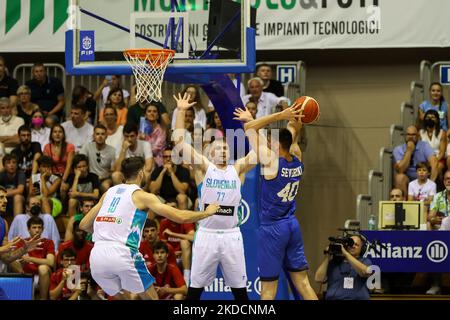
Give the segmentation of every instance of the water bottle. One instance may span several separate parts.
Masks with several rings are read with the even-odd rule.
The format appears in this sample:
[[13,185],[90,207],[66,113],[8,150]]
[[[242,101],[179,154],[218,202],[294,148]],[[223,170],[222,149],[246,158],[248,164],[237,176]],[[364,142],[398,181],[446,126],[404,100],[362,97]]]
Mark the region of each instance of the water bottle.
[[375,230],[377,229],[376,224],[376,220],[374,215],[370,215],[368,222],[368,230]]

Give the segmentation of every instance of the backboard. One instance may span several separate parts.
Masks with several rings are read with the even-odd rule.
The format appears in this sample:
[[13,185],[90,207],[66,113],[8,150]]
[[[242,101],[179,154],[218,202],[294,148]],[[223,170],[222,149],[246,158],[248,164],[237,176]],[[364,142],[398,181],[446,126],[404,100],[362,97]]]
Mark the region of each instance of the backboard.
[[68,26],[66,34],[66,70],[69,74],[80,75],[106,75],[110,74],[125,75],[133,73],[123,56],[123,50],[131,48],[168,48],[178,51],[166,72],[166,79],[180,77],[187,74],[208,74],[253,72],[255,65],[255,30],[250,26],[255,23],[256,11],[250,8],[250,1],[214,0],[70,0]]

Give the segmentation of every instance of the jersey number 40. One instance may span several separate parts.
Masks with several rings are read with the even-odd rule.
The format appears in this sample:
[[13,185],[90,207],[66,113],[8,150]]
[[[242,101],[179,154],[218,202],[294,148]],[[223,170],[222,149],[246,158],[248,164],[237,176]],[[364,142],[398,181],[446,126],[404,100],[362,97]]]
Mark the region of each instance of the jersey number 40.
[[289,183],[279,192],[277,194],[281,199],[282,197],[282,202],[284,202],[293,201],[297,193],[300,181],[297,181],[293,183]]

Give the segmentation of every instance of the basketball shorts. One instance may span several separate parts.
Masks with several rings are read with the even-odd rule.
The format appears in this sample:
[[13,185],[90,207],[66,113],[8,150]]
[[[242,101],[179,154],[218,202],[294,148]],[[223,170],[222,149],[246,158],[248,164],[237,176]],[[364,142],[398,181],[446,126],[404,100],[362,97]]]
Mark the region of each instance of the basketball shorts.
[[294,215],[288,219],[284,220],[268,225],[260,225],[258,232],[258,264],[261,281],[272,281],[277,280],[282,269],[292,272],[304,271],[308,269],[308,264],[304,252],[304,247],[299,223]]
[[247,277],[242,234],[239,228],[227,229],[210,229],[199,227],[196,233],[193,244],[190,286],[196,288],[201,288],[211,285],[216,277],[217,267],[220,266],[226,285],[235,288],[243,288],[247,286]]
[[97,241],[92,250],[90,256],[90,266],[92,276],[99,286],[109,295],[113,296],[123,290],[126,290],[132,293],[143,293],[153,284],[155,280],[146,267],[145,260],[139,252],[131,249],[123,245],[107,241]]

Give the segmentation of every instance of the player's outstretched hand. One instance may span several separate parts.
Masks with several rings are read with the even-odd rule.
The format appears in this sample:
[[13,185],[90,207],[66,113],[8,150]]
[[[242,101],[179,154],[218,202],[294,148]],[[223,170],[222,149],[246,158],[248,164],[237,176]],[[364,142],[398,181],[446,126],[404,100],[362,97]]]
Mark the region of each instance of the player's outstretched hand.
[[33,250],[37,247],[42,243],[39,235],[35,235],[34,237],[28,240],[25,240],[25,247],[27,251],[28,252]]
[[299,121],[303,115],[302,116],[303,108],[304,107],[299,108],[295,105],[285,109],[280,113],[283,120],[289,120],[287,121],[295,120]]
[[250,121],[254,120],[250,112],[246,106],[245,109],[245,110],[241,108],[236,108],[234,112],[233,113],[235,117],[232,119],[240,121],[244,123],[250,122]]
[[181,110],[186,110],[195,105],[196,104],[195,100],[194,102],[189,102],[190,96],[189,94],[185,93],[184,92],[183,98],[180,93],[178,93],[178,97],[175,95],[173,95],[174,99],[175,99],[177,104],[177,108]]
[[206,216],[211,216],[215,214],[220,207],[218,204],[214,203],[215,204],[211,204],[205,209],[205,213],[208,215]]
[[0,254],[8,253],[15,250],[18,244],[21,240],[21,238],[20,237],[16,237],[10,241],[5,245],[4,246],[0,246]]

